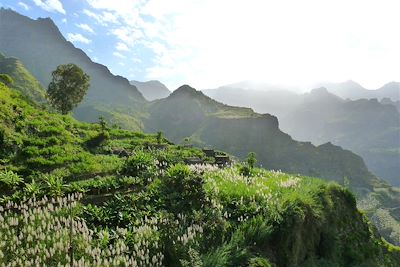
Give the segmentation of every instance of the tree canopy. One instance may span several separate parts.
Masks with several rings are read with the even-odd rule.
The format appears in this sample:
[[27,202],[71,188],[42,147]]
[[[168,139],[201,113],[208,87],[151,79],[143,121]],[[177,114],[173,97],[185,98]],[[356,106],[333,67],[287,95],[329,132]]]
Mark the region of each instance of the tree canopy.
[[74,64],[70,63],[71,64],[59,65],[52,73],[52,80],[49,84],[47,94],[50,104],[64,115],[71,111],[82,101],[90,85],[90,78],[81,68]]

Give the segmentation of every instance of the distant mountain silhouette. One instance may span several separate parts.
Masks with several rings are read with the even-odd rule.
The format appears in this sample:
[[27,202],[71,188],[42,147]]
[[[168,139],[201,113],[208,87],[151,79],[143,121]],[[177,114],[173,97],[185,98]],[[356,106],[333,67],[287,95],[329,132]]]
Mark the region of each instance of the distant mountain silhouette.
[[145,98],[146,99],[150,101],[167,97],[171,92],[169,90],[165,85],[160,82],[156,80],[154,80],[143,82],[133,80],[129,82],[131,83],[130,84],[134,85],[142,94]]
[[325,144],[319,147],[315,147],[310,143],[297,142],[280,130],[277,118],[268,114],[259,114],[248,108],[241,108],[225,105],[210,98],[189,86],[185,85],[177,89],[169,97],[151,103],[149,107],[149,118],[143,122],[147,131],[162,130],[166,136],[176,142],[180,142],[187,137],[196,145],[208,145],[229,152],[243,159],[250,150],[257,153],[260,163],[267,168],[276,169],[281,169],[287,172],[298,173],[323,177],[327,179],[342,182],[343,176],[353,177],[353,183],[365,186],[364,179],[375,179],[368,171],[360,157],[331,144]]
[[304,95],[303,103],[298,106],[293,112],[281,118],[281,128],[297,139],[311,141],[315,144],[320,144],[330,141],[343,147],[351,150],[362,156],[370,170],[379,176],[386,179],[396,185],[400,185],[400,114],[393,105],[387,105],[380,103],[375,99],[362,99],[354,101],[349,100],[345,101],[332,94],[328,93],[325,89],[317,89],[308,94]]
[[[327,88],[322,87],[305,94],[298,94],[288,91],[263,91],[250,89],[246,90],[241,88],[221,87],[217,89],[203,91],[208,95],[227,104],[253,108],[258,112],[269,113],[275,115],[279,118],[281,129],[289,134],[295,139],[312,142],[316,145],[330,142],[351,150],[362,156],[365,160],[367,165],[374,173],[396,185],[400,185],[400,135],[400,128],[399,113],[395,110],[396,102],[384,97],[380,103],[376,100],[359,100],[355,101],[345,100],[329,92]],[[348,81],[345,88],[352,88],[351,92],[365,92],[363,88],[355,82]],[[397,83],[389,83],[382,92],[391,92]]]
[[395,101],[400,99],[400,82],[391,82],[384,85],[380,88],[374,90],[370,90],[366,89],[359,84],[350,80],[342,83],[323,83],[318,85],[322,86],[328,89],[332,93],[337,95],[345,99],[350,98],[348,99],[355,100],[364,98],[367,99],[375,98],[380,99],[385,98],[389,98]]
[[[237,87],[231,87],[231,84],[226,86],[223,86],[216,89],[212,89],[202,90],[206,95],[220,102],[234,106],[249,107],[253,108],[256,112],[273,114],[279,117],[291,111],[301,100],[296,93],[289,90],[270,87],[268,90],[257,90],[247,86],[248,89]],[[240,86],[240,83],[233,85],[236,86]]]

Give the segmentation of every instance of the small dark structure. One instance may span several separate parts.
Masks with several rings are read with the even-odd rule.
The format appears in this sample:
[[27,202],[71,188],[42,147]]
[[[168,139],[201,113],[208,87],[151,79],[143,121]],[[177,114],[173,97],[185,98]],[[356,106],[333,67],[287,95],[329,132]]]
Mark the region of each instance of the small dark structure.
[[203,152],[206,156],[207,157],[215,157],[215,153],[216,154],[214,150],[214,149],[205,148],[202,150]]
[[185,163],[188,165],[203,164],[204,162],[203,160],[197,157],[190,157],[185,159]]
[[229,166],[231,164],[231,160],[230,160],[229,156],[225,155],[217,155],[213,158],[215,158],[215,163],[219,166]]

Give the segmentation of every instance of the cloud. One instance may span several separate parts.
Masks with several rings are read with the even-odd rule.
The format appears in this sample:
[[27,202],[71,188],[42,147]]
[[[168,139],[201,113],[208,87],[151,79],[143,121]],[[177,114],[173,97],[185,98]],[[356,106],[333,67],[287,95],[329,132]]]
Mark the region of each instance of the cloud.
[[138,63],[142,63],[142,60],[140,58],[134,57],[133,59],[132,57],[132,62],[135,63],[140,64]]
[[127,57],[125,56],[119,52],[115,51],[114,53],[113,51],[113,55],[120,58],[124,59]]
[[[288,0],[277,1],[271,0],[206,0],[198,1],[176,0],[86,0],[93,12],[88,10],[87,15],[94,18],[100,23],[109,24],[110,33],[116,37],[132,51],[135,45],[141,45],[152,52],[152,65],[146,68],[146,79],[160,79],[170,87],[175,88],[182,83],[189,83],[199,88],[209,88],[240,80],[254,79],[279,84],[297,85],[306,86],[319,80],[327,80],[336,81],[354,79],[370,87],[376,87],[386,81],[400,79],[397,66],[400,61],[400,35],[395,34],[400,3],[395,0],[382,0],[378,2],[369,0],[356,0],[352,1]],[[105,21],[106,16],[114,18]]]
[[30,8],[30,6],[23,2],[18,2],[18,5],[25,9],[25,10],[29,10]]
[[132,28],[127,26],[123,26],[123,27],[112,29],[110,32],[120,40],[131,47],[133,47],[138,41],[143,39],[145,37],[144,36],[141,30],[136,28]]
[[94,19],[100,24],[104,26],[108,26],[108,23],[117,24],[118,22],[118,18],[112,13],[103,11],[101,14],[95,13],[87,9],[84,9],[82,12],[89,17],[93,18]]
[[65,15],[66,13],[66,12],[63,7],[62,3],[58,0],[33,0],[33,1],[36,5],[49,12],[57,12],[61,13]]
[[81,29],[90,33],[94,34],[94,31],[89,25],[82,23],[78,24],[75,24],[77,27]]
[[130,51],[130,50],[126,44],[121,42],[118,42],[116,46],[116,50],[121,51],[126,51],[124,52]]
[[81,43],[88,44],[92,41],[90,40],[79,33],[76,34],[70,33],[67,34],[67,39],[71,42],[76,43],[80,42]]
[[67,19],[65,18],[64,17],[61,21],[63,22],[61,23],[67,23]]

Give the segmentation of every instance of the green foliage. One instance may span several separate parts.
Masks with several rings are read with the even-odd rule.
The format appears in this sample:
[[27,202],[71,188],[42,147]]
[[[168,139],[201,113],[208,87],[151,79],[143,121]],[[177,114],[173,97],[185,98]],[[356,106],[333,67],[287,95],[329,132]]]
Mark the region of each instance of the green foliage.
[[0,74],[0,82],[1,82],[8,86],[14,83],[13,79],[7,74],[1,73]]
[[249,152],[246,159],[246,162],[250,168],[251,169],[253,169],[256,163],[257,163],[256,154],[253,152]]
[[[175,146],[164,140],[163,149],[159,149],[155,136],[116,129],[103,129],[98,125],[78,122],[68,116],[52,114],[29,105],[18,93],[0,84],[0,120],[9,151],[1,158],[0,167],[12,171],[12,175],[4,180],[15,180],[0,197],[0,207],[8,207],[10,199],[24,208],[27,201],[44,196],[60,197],[77,192],[84,194],[81,203],[73,210],[74,226],[84,232],[76,231],[73,237],[75,261],[82,258],[86,265],[126,266],[113,261],[135,260],[139,266],[325,266],[397,266],[400,262],[399,249],[383,242],[362,214],[357,210],[354,195],[336,184],[328,184],[318,179],[253,168],[251,175],[243,176],[238,165],[221,169],[214,166],[187,166],[182,163],[186,157],[204,157],[200,149]],[[40,210],[37,220],[22,223],[27,213],[6,213],[2,211],[0,219],[8,216],[0,226],[0,234],[5,240],[0,246],[0,264],[11,261],[16,266],[24,266],[17,259],[32,254],[32,248],[39,250],[38,255],[44,255],[46,251],[61,251],[56,255],[40,257],[43,265],[52,266],[54,261],[68,263],[67,255],[57,242],[66,242],[69,237],[65,223],[71,211],[62,209],[55,212],[51,210],[58,206],[44,200],[46,211]],[[107,141],[95,147],[88,147],[87,141],[103,133],[109,134]],[[93,255],[94,251],[110,262],[99,264]],[[15,242],[15,231],[22,229]],[[44,240],[39,237],[43,233],[47,236]],[[16,219],[21,227],[13,225]],[[69,200],[62,200],[64,207]],[[15,178],[16,172],[21,179]]]
[[163,133],[160,131],[158,131],[156,137],[158,145],[159,144],[161,144],[163,139]]
[[191,172],[187,165],[181,164],[179,163],[169,168],[165,176],[161,179],[160,190],[163,201],[167,210],[177,213],[180,212],[184,213],[185,212],[200,209],[206,202],[206,197],[204,187],[204,180],[202,177]]
[[240,166],[240,174],[246,176],[251,176],[252,174],[252,167],[251,169],[248,165],[244,164],[245,165]]
[[271,267],[270,263],[266,259],[257,257],[255,258],[251,258],[249,262],[248,267]]
[[[51,197],[57,197],[62,196],[63,192],[63,179],[59,177],[52,175],[44,175],[42,178],[45,185],[45,188],[48,193]],[[34,188],[32,188],[36,190],[38,189]]]
[[108,140],[109,140],[110,136],[111,135],[107,132],[103,131],[101,132],[87,140],[86,143],[89,148],[96,148],[98,147]]
[[17,174],[12,171],[2,171],[4,172],[0,172],[0,191],[4,193],[10,190],[14,190],[19,185],[23,182],[23,178],[22,178]]
[[56,70],[52,72],[52,80],[49,84],[47,94],[51,105],[63,114],[67,114],[82,101],[89,87],[90,83],[89,84],[90,77],[80,68],[74,64],[67,64],[65,65],[59,65]]
[[156,162],[152,155],[152,154],[145,152],[142,150],[138,150],[134,152],[134,155],[130,156],[126,161],[122,169],[122,174],[137,177],[142,177],[146,179],[152,177],[150,176],[155,175],[156,167]]
[[102,116],[100,116],[99,119],[99,124],[103,133],[104,132],[107,130],[107,123],[104,117]]
[[[36,102],[42,103],[45,102],[45,91],[37,80],[25,67],[20,61],[15,58],[9,58],[4,56],[0,54],[0,73],[8,75],[8,77],[4,76],[6,80],[5,84],[11,88],[16,90],[20,92],[30,100]],[[11,83],[9,78],[11,78]]]

